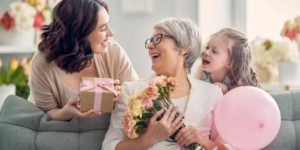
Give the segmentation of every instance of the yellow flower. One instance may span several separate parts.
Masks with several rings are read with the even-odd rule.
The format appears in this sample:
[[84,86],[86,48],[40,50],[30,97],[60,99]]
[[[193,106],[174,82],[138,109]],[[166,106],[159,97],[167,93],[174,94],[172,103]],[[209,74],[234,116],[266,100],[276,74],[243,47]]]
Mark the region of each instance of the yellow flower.
[[12,57],[9,61],[9,68],[12,70],[16,70],[17,69],[19,65],[19,61],[17,59],[13,58]]
[[26,2],[40,11],[42,11],[47,5],[46,1],[44,0],[26,0]]
[[137,117],[135,116],[140,116],[141,118],[142,114],[142,105],[140,100],[136,98],[138,97],[136,96],[130,96],[129,99],[129,106],[132,116]]

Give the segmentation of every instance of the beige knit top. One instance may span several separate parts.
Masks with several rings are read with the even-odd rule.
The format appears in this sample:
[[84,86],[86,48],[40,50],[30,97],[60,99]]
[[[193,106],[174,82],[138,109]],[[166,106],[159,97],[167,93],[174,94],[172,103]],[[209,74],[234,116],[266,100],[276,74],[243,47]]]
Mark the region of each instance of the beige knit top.
[[[66,104],[69,99],[75,99],[78,95],[78,91],[75,91],[68,87],[64,82],[62,73],[64,72],[58,67],[54,61],[49,63],[47,62],[44,54],[40,52],[36,52],[33,57],[32,62],[32,67],[30,76],[29,81],[30,93],[29,97],[29,101],[36,105],[44,111],[48,111],[55,108],[62,108]],[[122,84],[125,81],[137,80],[138,77],[128,57],[122,48],[116,42],[112,41],[108,46],[107,52],[103,54],[95,54],[94,57],[98,74],[100,78],[108,78],[119,79]]]

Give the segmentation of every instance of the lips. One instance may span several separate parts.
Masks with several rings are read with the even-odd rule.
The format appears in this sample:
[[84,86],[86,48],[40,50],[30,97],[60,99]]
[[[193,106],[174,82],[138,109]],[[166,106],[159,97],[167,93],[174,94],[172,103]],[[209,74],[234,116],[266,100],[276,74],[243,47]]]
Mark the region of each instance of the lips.
[[210,61],[207,59],[203,59],[202,61],[202,65],[206,65],[210,64]]
[[155,52],[153,52],[149,54],[152,60],[158,59],[160,56],[160,54]]
[[101,44],[103,47],[107,47],[109,39],[106,39],[106,40],[101,43]]

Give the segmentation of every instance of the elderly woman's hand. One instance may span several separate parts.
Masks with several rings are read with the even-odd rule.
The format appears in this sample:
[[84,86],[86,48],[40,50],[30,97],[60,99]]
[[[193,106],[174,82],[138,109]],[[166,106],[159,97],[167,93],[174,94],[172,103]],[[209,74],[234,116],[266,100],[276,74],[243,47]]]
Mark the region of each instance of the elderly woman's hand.
[[[171,107],[167,110],[163,109],[157,112],[151,117],[147,130],[144,135],[145,136],[147,136],[147,139],[152,140],[153,143],[160,142],[158,141],[164,140],[169,137],[179,129],[183,124],[182,120],[183,116],[181,113],[177,118],[176,115],[177,111],[178,113],[178,108],[176,107]],[[162,115],[163,115],[162,118],[161,116]],[[159,119],[160,117],[161,117],[161,119]]]
[[183,128],[178,132],[178,133],[175,138],[177,142],[177,144],[181,147],[187,146],[193,143],[198,143],[200,145],[206,145],[206,144],[208,141],[208,137],[205,137],[201,135],[197,129],[192,126],[187,126]]

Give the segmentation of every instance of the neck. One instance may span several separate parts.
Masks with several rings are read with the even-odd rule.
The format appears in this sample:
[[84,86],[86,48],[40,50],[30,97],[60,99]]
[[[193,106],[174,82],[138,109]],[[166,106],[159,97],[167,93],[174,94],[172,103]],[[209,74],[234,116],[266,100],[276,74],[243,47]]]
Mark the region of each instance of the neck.
[[80,76],[85,77],[98,77],[98,75],[95,62],[94,59],[93,59],[90,65],[79,72]]
[[177,98],[185,96],[190,94],[189,93],[191,87],[190,83],[188,79],[187,73],[183,67],[183,69],[179,69],[171,76],[175,77],[177,85],[178,85],[176,89],[171,93],[171,98]]
[[190,85],[189,84],[187,73],[184,69],[183,71],[179,71],[174,74],[174,76],[176,79],[177,84],[182,85],[188,85],[186,84]]
[[218,72],[210,73],[211,82],[223,82],[225,78],[226,74],[226,72],[224,71],[220,71]]

